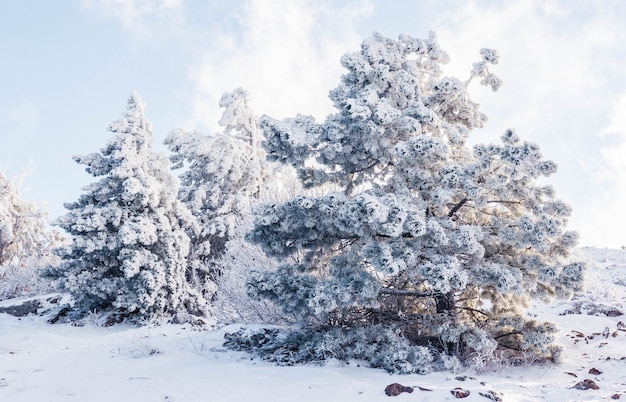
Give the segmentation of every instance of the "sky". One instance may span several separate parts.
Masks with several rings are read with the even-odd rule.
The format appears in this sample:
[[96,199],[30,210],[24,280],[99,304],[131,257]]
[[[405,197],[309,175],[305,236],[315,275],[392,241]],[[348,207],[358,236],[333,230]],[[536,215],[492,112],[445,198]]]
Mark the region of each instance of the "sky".
[[71,157],[99,151],[111,136],[106,127],[124,112],[129,94],[136,90],[146,102],[146,116],[153,124],[156,150],[166,152],[161,142],[171,130],[180,128],[211,133],[219,131],[219,97],[241,86],[249,92],[255,113],[280,118],[309,113],[320,120],[333,111],[327,92],[337,85],[343,71],[338,59],[345,53],[357,51],[362,40],[375,32],[394,38],[403,33],[424,39],[432,29],[452,60],[444,69],[445,74],[465,80],[482,47],[496,48],[501,62],[491,69],[505,83],[496,93],[474,84],[468,90],[489,120],[484,128],[474,131],[472,142],[494,142],[507,128],[514,128],[522,139],[538,143],[545,157],[558,163],[559,171],[546,180],[573,209],[569,227],[580,232],[580,245],[617,248],[626,245],[626,53],[623,22],[626,18],[626,2],[607,0],[525,0],[521,1],[437,0],[193,0],[1,0],[0,5],[0,169],[11,178],[27,173],[20,185],[24,198],[44,205],[52,220],[66,212],[62,203],[76,201],[83,186],[94,180]]

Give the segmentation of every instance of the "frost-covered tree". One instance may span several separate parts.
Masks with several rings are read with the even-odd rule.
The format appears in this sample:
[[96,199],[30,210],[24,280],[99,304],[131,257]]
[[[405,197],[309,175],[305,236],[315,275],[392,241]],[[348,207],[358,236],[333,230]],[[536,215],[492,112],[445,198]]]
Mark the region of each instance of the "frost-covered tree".
[[42,282],[36,273],[37,269],[53,261],[52,249],[59,240],[58,234],[48,226],[47,212],[35,204],[24,199],[18,189],[18,185],[9,179],[0,172],[0,300],[25,294],[36,290],[41,287],[46,288],[46,284]]
[[[264,116],[260,122],[269,159],[297,167],[304,187],[314,187],[332,183],[343,190],[318,197],[299,196],[285,202],[261,206],[248,240],[262,246],[266,254],[286,260],[276,272],[257,272],[249,279],[249,293],[253,298],[271,300],[288,313],[296,314],[303,323],[327,334],[321,345],[309,339],[294,359],[319,358],[316,347],[341,350],[340,339],[370,326],[378,332],[380,324],[403,339],[381,355],[392,353],[406,365],[381,365],[391,371],[416,372],[427,370],[433,357],[448,365],[458,357],[491,354],[498,346],[556,358],[552,344],[553,325],[525,319],[521,311],[529,297],[547,300],[555,296],[567,297],[581,287],[584,264],[569,261],[570,251],[577,242],[577,234],[565,230],[570,207],[556,198],[553,188],[536,181],[557,171],[554,162],[544,160],[536,144],[522,141],[513,130],[505,130],[500,143],[469,147],[466,142],[472,131],[483,126],[487,119],[468,95],[468,84],[475,78],[495,91],[502,83],[488,68],[499,61],[495,50],[481,49],[482,60],[474,64],[469,81],[442,76],[441,66],[449,60],[432,35],[424,40],[402,35],[396,41],[376,33],[362,43],[360,51],[342,56],[341,63],[347,69],[338,86],[329,93],[337,111],[320,123],[305,115],[279,120]],[[361,341],[344,357],[368,357]],[[366,335],[367,342],[387,342]],[[287,259],[300,256],[295,263]]]
[[259,197],[263,189],[263,183],[266,177],[264,153],[260,146],[260,135],[257,119],[250,107],[247,93],[240,88],[234,91],[223,95],[219,105],[225,109],[219,123],[224,128],[223,132],[210,136],[197,132],[188,132],[181,130],[175,130],[165,139],[165,144],[172,153],[171,158],[175,169],[187,167],[180,176],[179,199],[185,203],[196,219],[196,225],[188,226],[187,231],[191,239],[191,252],[188,258],[188,280],[210,300],[215,292],[215,280],[220,276],[223,265],[219,260],[226,251],[228,241],[235,237],[238,227],[251,225],[250,207]]
[[194,220],[185,205],[177,199],[177,183],[170,173],[167,157],[154,153],[151,123],[144,116],[144,101],[134,92],[129,98],[126,112],[108,128],[114,135],[100,152],[74,158],[76,162],[86,166],[86,171],[98,179],[83,189],[83,193],[77,201],[65,205],[68,212],[55,222],[71,236],[71,244],[56,251],[62,260],[60,266],[51,268],[48,274],[59,279],[61,285],[71,293],[78,309],[83,311],[108,310],[121,315],[141,319],[165,317],[180,313],[202,314],[205,308],[203,298],[190,287],[185,278],[186,258],[189,252],[189,239],[184,229]]

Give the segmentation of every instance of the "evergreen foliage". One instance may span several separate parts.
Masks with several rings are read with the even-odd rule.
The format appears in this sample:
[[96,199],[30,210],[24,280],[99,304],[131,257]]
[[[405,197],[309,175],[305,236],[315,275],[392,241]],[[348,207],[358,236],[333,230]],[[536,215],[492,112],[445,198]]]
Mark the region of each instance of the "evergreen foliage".
[[174,131],[166,138],[165,144],[172,153],[170,158],[176,169],[187,167],[180,176],[179,199],[186,204],[196,220],[196,224],[186,228],[191,241],[191,252],[188,258],[188,280],[209,299],[213,298],[216,290],[215,283],[222,270],[221,257],[226,253],[228,240],[238,237],[236,233],[238,226],[245,226],[249,220],[251,205],[259,198],[266,175],[263,151],[260,147],[260,136],[257,120],[250,107],[247,93],[240,88],[221,97],[220,106],[224,108],[219,124],[224,127],[223,132],[209,137],[198,132]]
[[232,334],[226,334],[225,346],[231,349],[256,353],[263,359],[283,365],[289,365],[313,362],[319,363],[332,359],[343,361],[357,360],[368,361],[371,367],[384,369],[392,373],[405,374],[424,374],[429,372],[433,358],[426,348],[413,345],[407,339],[399,337],[392,330],[379,325],[366,328],[346,329],[337,327],[319,328],[315,331],[297,330],[286,331],[279,328],[242,329]]
[[183,203],[177,199],[177,183],[169,173],[167,157],[153,153],[152,125],[144,116],[144,101],[134,92],[128,99],[127,111],[108,128],[114,135],[100,152],[74,158],[76,162],[86,166],[86,171],[98,179],[83,189],[83,193],[77,201],[65,205],[68,212],[55,222],[71,236],[71,245],[55,250],[62,260],[60,266],[49,268],[47,275],[58,279],[63,288],[71,293],[80,311],[106,310],[137,319],[148,319],[170,316],[179,313],[202,314],[205,310],[205,302],[188,284],[185,277],[186,259],[189,252],[189,239],[184,229],[194,221]]
[[[341,334],[385,328],[394,334],[397,343],[426,348],[441,361],[493,353],[496,348],[512,348],[545,357],[558,350],[552,346],[554,326],[525,319],[522,310],[529,297],[545,300],[568,297],[582,286],[584,264],[570,260],[570,252],[577,242],[577,233],[565,230],[571,208],[556,197],[553,188],[537,181],[556,172],[556,164],[543,158],[536,144],[522,141],[513,130],[506,130],[497,144],[466,145],[472,130],[483,127],[486,118],[469,96],[467,86],[475,78],[495,91],[502,83],[488,68],[499,61],[495,50],[481,49],[481,61],[474,64],[469,81],[442,76],[441,66],[449,60],[433,35],[424,40],[402,35],[396,41],[376,33],[362,43],[360,51],[342,56],[341,63],[347,70],[330,96],[337,111],[320,123],[305,115],[279,120],[265,116],[259,121],[266,139],[264,146],[269,159],[294,166],[305,188],[334,184],[340,191],[321,196],[299,196],[282,203],[265,204],[258,209],[254,227],[247,240],[262,246],[267,255],[283,259],[283,264],[274,272],[257,271],[249,278],[248,291],[253,298],[271,300],[288,313],[297,315],[304,327],[316,332],[323,328],[341,328]],[[389,371],[418,372],[426,369],[418,366]],[[297,344],[301,356],[306,345]],[[324,332],[335,337],[335,329]]]
[[35,204],[23,199],[17,185],[0,172],[0,300],[8,298],[26,295],[41,288],[47,287],[36,274],[36,270],[44,265],[53,261],[52,248],[60,241],[59,234],[49,228],[47,213]]

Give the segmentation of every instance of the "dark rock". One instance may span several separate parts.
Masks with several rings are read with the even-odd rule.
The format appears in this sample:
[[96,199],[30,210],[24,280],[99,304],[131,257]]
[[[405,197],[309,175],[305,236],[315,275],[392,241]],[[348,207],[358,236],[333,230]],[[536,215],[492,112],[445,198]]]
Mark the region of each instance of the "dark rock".
[[479,395],[496,402],[503,402],[503,400],[500,393],[495,392],[490,390],[491,391],[485,392],[479,392]]
[[572,305],[571,308],[559,314],[560,315],[581,314],[592,315],[597,316],[604,315],[608,317],[615,317],[622,316],[623,312],[617,308],[601,304],[577,302]]
[[607,317],[615,317],[622,316],[623,314],[623,312],[615,308],[609,308],[609,309],[602,311]]
[[597,390],[599,389],[599,387],[593,380],[589,379],[586,379],[574,385],[573,388],[581,390],[586,390],[590,389]]
[[185,313],[176,313],[169,321],[169,323],[174,324],[190,324],[194,326],[203,326],[207,323],[203,319],[197,316],[191,314]]
[[618,393],[614,394],[611,397],[611,399],[617,400],[621,398],[621,395]]
[[595,375],[599,375],[602,374],[602,371],[595,368],[593,368],[589,370],[589,374]]
[[62,305],[57,307],[49,310],[47,313],[47,317],[46,320],[49,324],[53,324],[57,322],[63,317],[67,316],[71,309],[69,304],[64,304]]
[[22,303],[22,304],[4,307],[0,307],[0,313],[6,313],[12,315],[16,317],[23,317],[29,314],[36,314],[38,310],[41,306],[41,302],[38,300],[30,300]]
[[385,388],[385,394],[388,396],[396,396],[403,392],[412,393],[414,389],[411,387],[404,386],[398,383],[392,383]]
[[58,294],[56,295],[54,295],[46,299],[47,302],[51,304],[57,304],[61,301],[62,297],[62,295]]
[[122,323],[126,315],[122,314],[112,314],[108,316],[103,324],[104,327],[110,327],[116,324]]
[[451,391],[452,395],[456,398],[465,398],[469,396],[471,391],[463,389],[459,387],[458,387]]

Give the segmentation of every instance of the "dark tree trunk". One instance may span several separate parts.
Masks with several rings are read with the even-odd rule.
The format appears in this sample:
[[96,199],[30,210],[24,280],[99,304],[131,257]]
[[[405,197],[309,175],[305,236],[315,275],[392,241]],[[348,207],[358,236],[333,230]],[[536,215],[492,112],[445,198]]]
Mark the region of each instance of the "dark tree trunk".
[[436,310],[438,314],[446,313],[453,314],[455,305],[454,304],[454,296],[452,292],[445,293],[447,294],[440,293],[436,294],[435,297]]
[[[444,314],[448,316],[448,319],[454,320],[455,314],[455,307],[454,296],[452,292],[446,293],[439,293],[435,295],[435,302],[437,314]],[[444,342],[440,339],[441,344],[444,352],[450,355],[458,354],[460,349],[460,345],[455,342]]]

